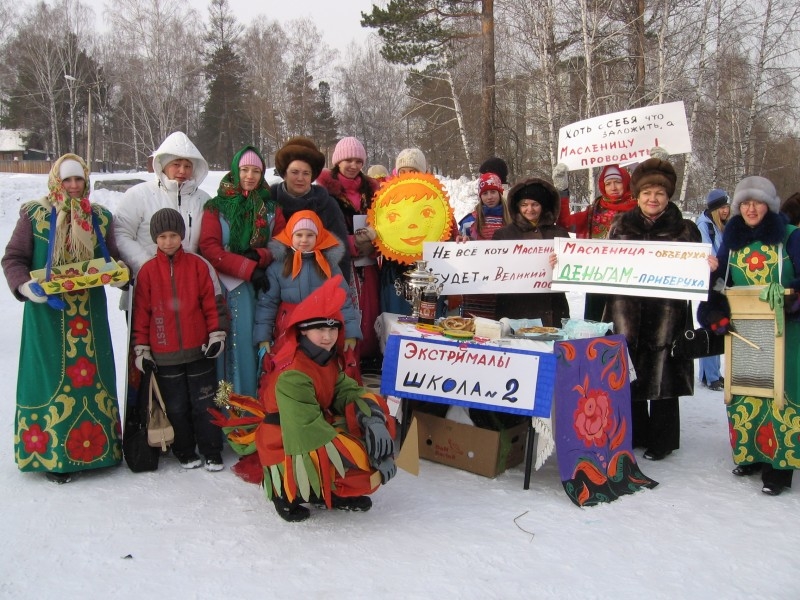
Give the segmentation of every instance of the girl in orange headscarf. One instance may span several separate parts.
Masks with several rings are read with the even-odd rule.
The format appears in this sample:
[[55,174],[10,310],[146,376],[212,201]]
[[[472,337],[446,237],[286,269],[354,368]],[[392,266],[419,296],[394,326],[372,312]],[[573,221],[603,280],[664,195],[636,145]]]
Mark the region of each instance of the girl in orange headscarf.
[[[284,321],[293,308],[331,277],[342,273],[338,265],[345,251],[342,241],[324,228],[318,216],[310,210],[302,210],[294,213],[288,221],[285,228],[270,241],[269,248],[274,258],[273,262],[267,269],[267,290],[260,293],[255,312],[254,341],[267,351],[276,351],[285,328]],[[352,303],[348,284],[343,279],[340,285],[348,293],[342,309],[344,324],[344,350],[352,350],[361,335],[360,318]]]

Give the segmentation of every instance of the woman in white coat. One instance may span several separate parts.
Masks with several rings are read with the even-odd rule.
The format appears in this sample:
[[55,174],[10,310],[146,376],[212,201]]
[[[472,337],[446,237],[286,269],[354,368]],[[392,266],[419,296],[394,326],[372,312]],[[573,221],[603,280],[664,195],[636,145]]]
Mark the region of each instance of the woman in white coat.
[[183,244],[184,250],[197,254],[204,205],[210,196],[199,188],[208,173],[208,164],[197,148],[183,132],[174,132],[167,137],[153,155],[154,179],[137,185],[127,190],[114,216],[114,229],[121,257],[131,270],[134,277],[144,263],[155,255],[156,247],[150,235],[150,218],[159,209],[172,208],[180,212],[185,222],[186,234]]

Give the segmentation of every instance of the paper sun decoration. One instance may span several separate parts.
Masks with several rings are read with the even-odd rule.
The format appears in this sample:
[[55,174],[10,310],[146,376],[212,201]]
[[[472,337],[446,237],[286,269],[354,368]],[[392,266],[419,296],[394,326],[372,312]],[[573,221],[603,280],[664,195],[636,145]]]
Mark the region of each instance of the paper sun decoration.
[[434,175],[425,173],[408,173],[386,181],[381,186],[367,214],[367,222],[377,233],[375,243],[383,256],[408,265],[422,258],[424,242],[446,241],[450,239],[452,226],[454,221],[453,211],[446,191]]

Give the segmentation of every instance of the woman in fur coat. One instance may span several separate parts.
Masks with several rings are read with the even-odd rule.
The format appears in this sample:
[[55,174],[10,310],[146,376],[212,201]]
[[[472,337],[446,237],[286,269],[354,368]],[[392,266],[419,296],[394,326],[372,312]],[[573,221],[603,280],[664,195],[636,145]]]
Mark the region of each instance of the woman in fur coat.
[[[614,321],[614,332],[625,335],[630,355],[638,378],[631,383],[633,447],[646,447],[644,459],[661,460],[679,447],[680,437],[679,396],[693,396],[694,374],[694,361],[670,357],[671,343],[685,327],[688,308],[687,301],[662,298],[608,295],[603,321]],[[701,242],[700,232],[692,220],[684,219],[679,207],[670,201],[675,189],[676,173],[670,162],[657,158],[650,158],[639,165],[631,176],[631,189],[638,207],[615,216],[607,238],[625,240],[648,240],[664,242]]]

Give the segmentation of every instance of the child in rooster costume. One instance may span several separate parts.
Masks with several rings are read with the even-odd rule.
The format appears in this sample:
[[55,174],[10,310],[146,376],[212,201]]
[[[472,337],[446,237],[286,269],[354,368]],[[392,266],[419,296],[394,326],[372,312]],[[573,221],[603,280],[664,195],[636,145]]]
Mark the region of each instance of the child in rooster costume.
[[[219,403],[231,409],[228,417],[216,412],[216,423],[223,427],[234,450],[245,457],[233,470],[245,479],[262,482],[266,496],[273,502],[279,515],[286,521],[303,521],[311,515],[304,503],[343,510],[364,511],[371,509],[370,495],[395,475],[394,448],[395,423],[383,398],[360,386],[342,370],[343,340],[339,335],[343,322],[341,311],[346,295],[338,275],[331,278],[294,308],[286,322],[286,340],[274,358],[264,357],[274,362],[261,381],[259,400],[220,392]],[[257,461],[258,475],[253,473]]]

